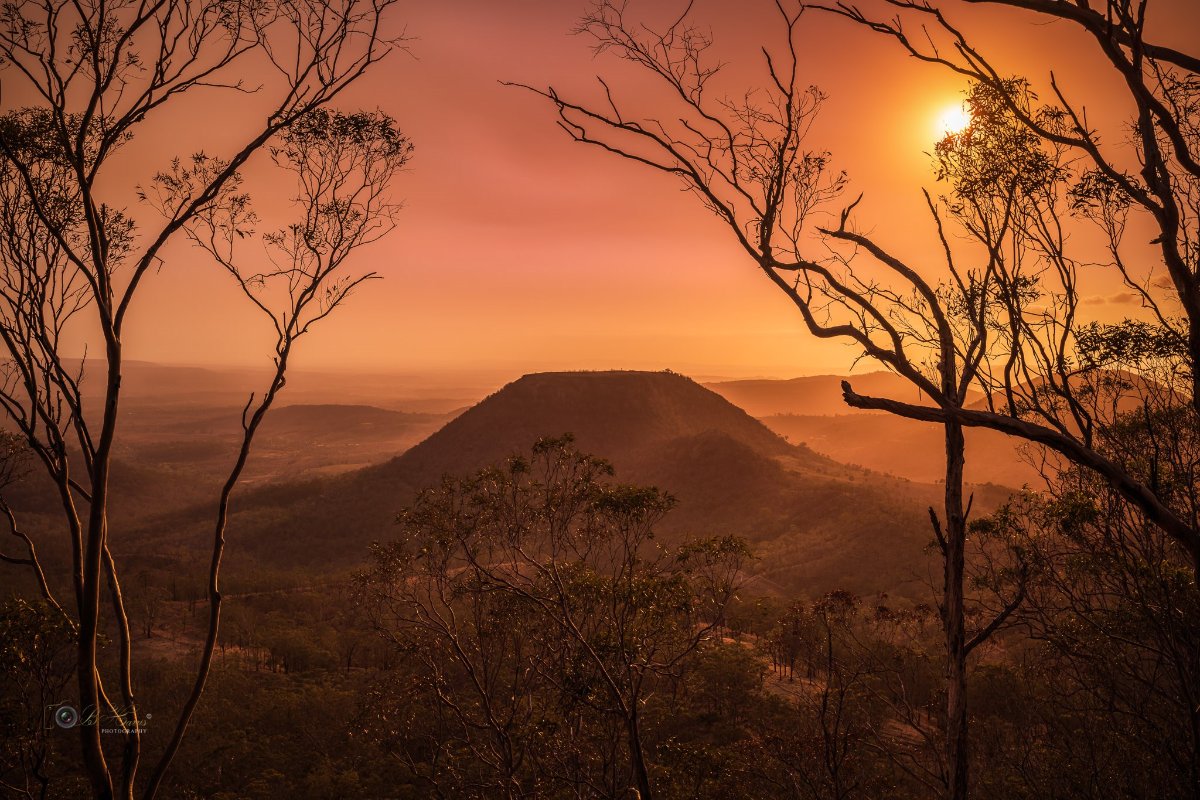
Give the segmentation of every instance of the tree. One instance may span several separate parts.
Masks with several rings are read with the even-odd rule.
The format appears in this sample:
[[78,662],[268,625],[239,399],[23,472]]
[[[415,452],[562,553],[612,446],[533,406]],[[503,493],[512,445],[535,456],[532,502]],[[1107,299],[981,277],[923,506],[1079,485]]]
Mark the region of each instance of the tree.
[[169,596],[169,592],[163,587],[153,582],[153,577],[149,571],[143,571],[134,577],[137,593],[132,599],[132,604],[135,608],[135,616],[138,617],[143,637],[148,639],[153,637],[155,623],[159,619],[162,609],[162,604]]
[[862,742],[865,737],[865,661],[854,652],[852,627],[858,620],[859,598],[838,590],[828,594],[803,611],[810,634],[804,653],[809,682],[800,689],[799,706],[814,724],[797,737],[800,741],[785,750],[806,793],[814,799],[842,800],[869,794],[867,770],[858,762],[864,749]]
[[[713,40],[692,21],[689,10],[661,31],[629,18],[626,5],[602,0],[585,16],[579,31],[591,37],[598,52],[610,52],[644,70],[663,91],[672,113],[647,120],[626,112],[615,89],[602,79],[603,97],[593,104],[566,99],[553,89],[529,89],[555,105],[561,127],[574,139],[679,179],[717,218],[766,278],[789,299],[815,337],[848,339],[864,356],[899,374],[937,404],[922,413],[943,425],[946,454],[945,492],[941,519],[931,508],[931,520],[944,566],[940,609],[943,621],[948,685],[945,740],[949,796],[964,797],[968,786],[966,680],[968,654],[996,628],[989,624],[971,636],[965,626],[964,559],[969,501],[964,495],[965,426],[975,417],[967,405],[970,389],[991,374],[997,340],[996,323],[1023,277],[1008,271],[997,249],[979,270],[961,269],[954,260],[936,203],[926,194],[947,263],[936,276],[909,266],[853,227],[855,201],[841,211],[835,228],[812,224],[846,187],[846,175],[832,170],[830,153],[805,149],[805,138],[825,96],[801,80],[798,52],[799,23],[805,8],[777,2],[780,36],[773,45],[763,47],[763,81],[733,98],[714,96],[710,86],[722,68],[710,51]],[[1039,211],[1025,185],[1008,186],[1005,172],[970,176],[963,146],[942,152],[943,166],[959,195],[972,185],[988,206],[1019,203],[1036,215]],[[993,150],[973,156],[975,162],[1017,155],[1041,163],[1035,142],[1005,139],[1004,119],[997,119],[988,137]],[[900,413],[908,410],[887,401],[858,398],[847,383],[844,388],[848,403]],[[814,233],[827,247],[827,256],[809,257]],[[1052,170],[1040,178],[1056,188],[1062,175]],[[1009,235],[1006,226],[987,235]]]
[[[1124,84],[1136,113],[1131,151],[1114,153],[1052,82],[1056,105],[1040,105],[1027,82],[1003,76],[945,16],[950,3],[881,0],[893,17],[869,16],[853,5],[777,4],[785,36],[765,50],[764,84],[736,101],[712,97],[706,88],[720,68],[706,53],[712,41],[685,15],[660,33],[627,21],[624,6],[600,2],[580,27],[606,49],[646,69],[671,94],[678,118],[640,119],[625,112],[608,83],[598,104],[568,101],[551,89],[540,92],[557,107],[562,125],[571,136],[679,178],[718,216],[768,278],[791,299],[815,336],[850,338],[870,357],[918,385],[931,401],[927,406],[859,395],[844,385],[847,403],[943,425],[948,437],[946,528],[938,531],[946,568],[943,605],[951,685],[959,685],[970,643],[961,626],[961,555],[965,532],[952,491],[960,427],[987,427],[1030,441],[1100,475],[1152,522],[1185,547],[1200,570],[1200,533],[1185,504],[1177,505],[1099,446],[1097,438],[1125,403],[1196,408],[1196,167],[1196,57],[1145,40],[1148,2],[1065,3],[1039,0],[980,0],[981,4],[1015,7],[1078,25],[1091,37]],[[821,95],[797,83],[796,28],[806,8],[833,14],[895,39],[910,55],[946,66],[975,81],[972,128],[938,150],[939,168],[954,190],[931,208],[946,266],[906,264],[852,225],[853,204],[842,212],[837,228],[815,228],[835,255],[806,258],[805,221],[841,188],[840,176],[830,176],[825,153],[806,153],[801,142]],[[1102,326],[1083,323],[1077,266],[1086,256],[1070,253],[1064,231],[1070,216],[1098,224],[1108,243],[1108,264],[1148,306],[1154,321]],[[1146,216],[1161,234],[1151,243],[1171,282],[1171,297],[1160,301],[1148,276],[1133,271],[1125,232],[1134,213]],[[1123,375],[1093,353],[1119,356],[1130,346],[1175,359],[1178,370],[1166,383],[1153,383],[1144,374]],[[965,706],[950,693],[948,752],[952,795],[966,793]],[[943,215],[962,228],[982,255],[983,267],[960,271],[955,262],[975,259],[942,230]],[[984,393],[985,408],[967,408],[961,401],[972,383]],[[923,34],[911,37],[906,22],[915,18]],[[958,367],[945,358],[954,339]],[[853,269],[865,259],[874,269]]]
[[20,434],[7,432],[0,433],[0,513],[4,514],[9,527],[9,533],[21,542],[25,552],[21,555],[10,555],[0,551],[0,561],[13,565],[29,567],[46,602],[60,613],[70,623],[70,619],[54,599],[33,538],[20,527],[15,513],[5,498],[6,491],[25,477],[28,472],[31,455]]
[[[141,755],[141,728],[132,677],[132,644],[125,597],[109,541],[110,472],[118,428],[125,327],[145,279],[159,266],[167,245],[183,236],[207,249],[276,328],[275,371],[261,397],[248,402],[242,418],[244,436],[218,501],[208,582],[210,613],[200,669],[170,741],[145,783],[145,796],[156,796],[203,691],[220,625],[219,573],[229,503],[259,425],[281,388],[295,341],[340,304],[361,279],[344,275],[349,253],[384,232],[394,208],[384,191],[391,175],[407,160],[411,148],[389,119],[379,114],[337,114],[326,107],[398,43],[382,30],[392,0],[283,0],[277,3],[100,0],[91,4],[17,2],[5,7],[0,25],[0,57],[11,80],[33,104],[0,116],[0,245],[5,269],[0,285],[0,336],[7,350],[0,401],[56,489],[72,554],[69,614],[78,628],[77,679],[80,705],[94,713],[109,710],[127,730],[119,757],[111,764],[96,725],[79,725],[84,766],[95,797],[133,797]],[[120,184],[112,156],[135,140],[147,119],[166,115],[186,97],[204,93],[262,93],[264,115],[228,158],[200,152],[172,163],[137,193],[162,219],[141,221],[122,208],[135,192],[115,196],[108,187]],[[268,270],[243,261],[238,245],[252,236],[254,219],[240,171],[264,149],[297,179],[300,221],[262,238],[274,256]],[[72,325],[85,323],[97,330],[102,377],[84,384],[84,363],[70,359],[63,338]],[[119,644],[119,668],[104,681],[98,663],[98,642],[107,625]],[[243,78],[259,63],[265,83],[255,90]],[[53,604],[57,581],[41,581],[43,595]],[[106,584],[111,610],[104,613],[100,596]],[[102,400],[98,414],[90,400],[94,390]]]
[[[1153,5],[1149,0],[1108,0],[1070,4],[1048,0],[962,0],[962,4],[1015,8],[1076,26],[1094,41],[1099,55],[1114,69],[1132,109],[1134,136],[1102,136],[1050,77],[1054,105],[1037,105],[1027,83],[1003,76],[946,15],[950,3],[883,0],[893,17],[883,19],[846,4],[808,6],[846,19],[895,41],[911,56],[952,70],[986,88],[994,97],[991,112],[1012,118],[1014,127],[1045,150],[1065,152],[1078,162],[1068,191],[1071,212],[1098,225],[1107,240],[1109,268],[1119,275],[1153,315],[1150,323],[1131,320],[1114,327],[1087,325],[1077,312],[1081,290],[1073,269],[1083,257],[1069,258],[1062,241],[1044,255],[1063,279],[1053,288],[1062,296],[1048,315],[1038,305],[1040,277],[1034,268],[1012,273],[1007,290],[1008,364],[980,383],[991,401],[987,409],[956,410],[951,414],[935,395],[936,409],[847,394],[847,402],[862,408],[881,408],[914,419],[943,423],[949,414],[968,426],[987,427],[1045,446],[1071,462],[1101,475],[1150,520],[1186,548],[1200,573],[1200,527],[1094,446],[1093,433],[1114,418],[1114,394],[1154,395],[1153,402],[1200,407],[1200,375],[1195,368],[1200,351],[1199,229],[1196,201],[1200,171],[1196,156],[1200,143],[1200,58],[1146,40],[1146,22]],[[1091,343],[1120,347],[1139,344],[1177,354],[1180,371],[1165,385],[1114,386],[1105,365],[1088,358]],[[1158,229],[1149,250],[1133,250],[1125,236],[1134,215]],[[1143,258],[1162,266],[1168,277],[1166,298],[1157,295],[1153,268],[1145,273],[1130,266]],[[985,238],[993,252],[1013,239],[1013,231],[994,231]],[[915,21],[924,33],[912,38],[905,23]],[[1057,215],[1050,215],[1048,233],[1054,237]]]
[[[373,550],[374,568],[360,580],[381,631],[417,661],[417,679],[475,763],[489,768],[491,792],[516,797],[561,785],[611,796],[634,789],[647,800],[655,794],[645,739],[644,713],[649,699],[679,681],[686,665],[719,624],[736,588],[747,551],[740,539],[724,538],[693,540],[671,547],[655,542],[654,528],[674,502],[656,489],[609,484],[612,468],[604,461],[578,452],[568,437],[538,441],[530,458],[518,457],[466,479],[447,478],[440,487],[424,491],[400,517],[401,539]],[[459,791],[470,793],[478,778],[447,756],[444,778],[459,779]],[[625,770],[603,759],[616,742],[628,752]]]
[[[1043,685],[1060,699],[1046,708],[1036,726],[1046,731],[1038,743],[1060,764],[1074,762],[1084,766],[1082,774],[1067,774],[1079,785],[1113,783],[1121,793],[1193,798],[1200,789],[1200,634],[1196,622],[1200,599],[1187,551],[1155,525],[1147,523],[1137,509],[1089,471],[1075,468],[1059,472],[1047,494],[1025,493],[975,526],[989,557],[977,559],[977,582],[995,597],[1011,595],[1018,582],[1028,598],[1012,616],[1032,641],[1030,692]],[[1162,496],[1173,503],[1184,502],[1195,492],[1196,429],[1177,421],[1191,410],[1178,407],[1169,412],[1130,411],[1105,430],[1097,446],[1143,480],[1151,475]],[[1053,794],[1054,769],[1030,777],[1037,794]],[[1088,750],[1099,757],[1080,758]]]

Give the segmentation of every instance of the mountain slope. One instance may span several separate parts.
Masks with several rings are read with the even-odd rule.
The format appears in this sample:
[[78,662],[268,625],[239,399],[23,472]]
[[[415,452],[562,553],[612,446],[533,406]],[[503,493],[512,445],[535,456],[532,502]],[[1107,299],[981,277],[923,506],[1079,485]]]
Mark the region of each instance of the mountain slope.
[[[840,383],[847,377],[834,375],[815,375],[783,380],[771,379],[751,379],[706,383],[705,387],[717,393],[756,418],[781,414],[828,415],[852,413],[862,413],[849,408],[843,401]],[[863,394],[884,396],[907,400],[916,399],[915,392],[906,380],[892,373],[879,371],[851,378],[856,391]]]

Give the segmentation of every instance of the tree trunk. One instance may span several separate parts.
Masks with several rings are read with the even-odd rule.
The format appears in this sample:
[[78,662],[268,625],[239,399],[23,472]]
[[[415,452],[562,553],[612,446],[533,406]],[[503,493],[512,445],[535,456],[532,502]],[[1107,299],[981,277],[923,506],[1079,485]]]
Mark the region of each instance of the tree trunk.
[[631,700],[630,711],[627,721],[632,770],[635,784],[641,800],[651,800],[652,795],[650,782],[640,737],[640,726],[638,717],[637,698]]
[[943,546],[944,552],[943,616],[947,662],[947,688],[946,757],[948,772],[948,799],[965,800],[968,795],[968,729],[966,683],[966,650],[963,595],[966,525],[963,496],[963,477],[965,443],[962,426],[956,422],[948,422],[945,426],[946,457],[945,505],[946,527]]
[[[121,383],[121,354],[119,342],[110,334],[107,338],[107,381],[102,428],[95,452],[89,514],[83,551],[83,590],[79,611],[79,645],[77,666],[81,709],[80,732],[83,760],[96,800],[108,800],[114,797],[114,782],[102,745],[100,729],[103,708],[98,670],[98,638],[100,631],[100,599],[101,569],[107,534],[108,477]],[[111,332],[111,323],[106,319],[106,332]]]

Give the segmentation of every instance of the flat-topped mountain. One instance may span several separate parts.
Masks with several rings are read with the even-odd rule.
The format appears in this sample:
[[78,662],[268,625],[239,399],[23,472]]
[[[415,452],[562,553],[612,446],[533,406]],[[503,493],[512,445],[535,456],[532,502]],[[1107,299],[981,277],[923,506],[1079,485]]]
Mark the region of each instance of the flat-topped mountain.
[[524,375],[458,416],[418,445],[388,462],[332,478],[264,487],[235,500],[231,556],[246,569],[253,563],[348,566],[363,560],[368,542],[390,539],[396,512],[410,503],[419,489],[437,483],[444,474],[464,475],[529,449],[538,438],[573,433],[579,448],[612,461],[619,482],[654,485],[678,497],[679,504],[662,525],[663,536],[735,534],[751,540],[762,559],[757,568],[763,585],[816,593],[841,586],[860,591],[893,590],[923,570],[922,546],[929,537],[922,507],[937,491],[843,465],[801,446],[792,446],[741,409],[684,376],[667,372],[577,372]]
[[825,464],[827,460],[793,447],[757,420],[716,393],[679,374],[668,372],[608,371],[527,374],[488,397],[400,457],[397,463],[428,479],[479,468],[526,449],[540,437],[572,432],[580,449],[603,456],[623,470],[644,459],[667,441],[713,433],[721,434],[766,457],[803,454]]

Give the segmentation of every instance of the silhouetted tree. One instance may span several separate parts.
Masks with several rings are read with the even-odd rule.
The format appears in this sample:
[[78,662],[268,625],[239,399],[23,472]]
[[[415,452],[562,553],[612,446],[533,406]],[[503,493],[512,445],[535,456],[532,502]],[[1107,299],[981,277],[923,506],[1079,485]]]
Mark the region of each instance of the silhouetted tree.
[[[992,626],[969,636],[965,626],[964,561],[968,507],[963,488],[964,440],[969,390],[989,373],[995,352],[997,311],[1010,291],[1001,261],[993,258],[980,270],[959,269],[953,257],[936,204],[926,195],[946,257],[941,279],[913,268],[853,228],[852,216],[857,200],[842,211],[835,228],[811,225],[845,188],[846,175],[832,171],[829,153],[806,149],[805,138],[825,96],[818,89],[804,84],[799,70],[798,39],[803,6],[777,3],[780,36],[773,46],[763,46],[763,81],[734,99],[713,95],[710,85],[721,67],[709,51],[713,40],[690,19],[690,8],[661,32],[628,17],[626,4],[601,0],[585,17],[579,30],[593,39],[597,52],[611,52],[643,69],[673,105],[669,113],[649,120],[627,113],[614,89],[602,80],[603,97],[594,104],[570,101],[555,91],[528,88],[555,104],[561,127],[574,139],[678,178],[720,221],[767,278],[789,298],[814,336],[848,339],[866,356],[900,375],[937,404],[926,413],[944,426],[946,466],[942,519],[931,508],[931,519],[944,566],[940,607],[944,630],[948,690],[945,737],[949,795],[962,798],[967,788],[966,658]],[[860,398],[844,383],[849,403],[902,413],[902,405]],[[981,182],[989,203],[999,201],[1004,177],[988,175]],[[957,178],[956,193],[966,185],[966,169],[946,153],[942,165]],[[993,153],[1028,155],[1029,143],[1004,141]],[[814,232],[830,248],[821,258],[806,257]],[[870,260],[869,269],[855,260],[858,255]]]
[[[343,275],[349,252],[383,232],[393,207],[383,194],[389,176],[408,158],[408,144],[380,114],[340,115],[326,107],[397,43],[381,30],[392,0],[240,2],[169,0],[147,3],[101,0],[90,4],[18,2],[6,6],[0,26],[0,59],[13,89],[32,104],[0,115],[0,336],[6,348],[0,402],[55,486],[70,542],[71,615],[78,626],[78,701],[92,713],[115,708],[97,662],[100,633],[111,622],[119,648],[118,668],[106,684],[116,687],[124,713],[113,715],[126,729],[118,763],[110,765],[97,725],[79,725],[83,761],[95,797],[133,797],[141,755],[141,723],[133,685],[128,609],[109,542],[110,476],[120,408],[124,328],[146,278],[161,265],[167,246],[182,235],[207,248],[236,281],[245,295],[276,324],[275,372],[260,400],[250,399],[242,417],[244,437],[219,500],[209,578],[210,617],[200,670],[171,738],[144,785],[146,797],[157,795],[203,690],[217,638],[220,606],[219,572],[229,500],[263,416],[282,387],[289,355],[297,339],[341,302],[360,279]],[[146,120],[165,116],[187,96],[251,92],[246,76],[256,63],[262,68],[262,114],[226,158],[202,152],[168,165],[145,187],[122,186],[113,155],[135,143]],[[243,263],[234,246],[252,235],[254,219],[240,178],[243,167],[264,148],[297,179],[301,221],[265,238],[274,265],[266,270]],[[84,363],[67,358],[63,336],[70,325],[87,320],[101,344],[101,380],[84,389]],[[136,192],[163,215],[160,221],[137,220],[123,208]],[[102,613],[102,584],[107,584],[111,614]],[[41,580],[42,592],[53,602],[51,581]]]

